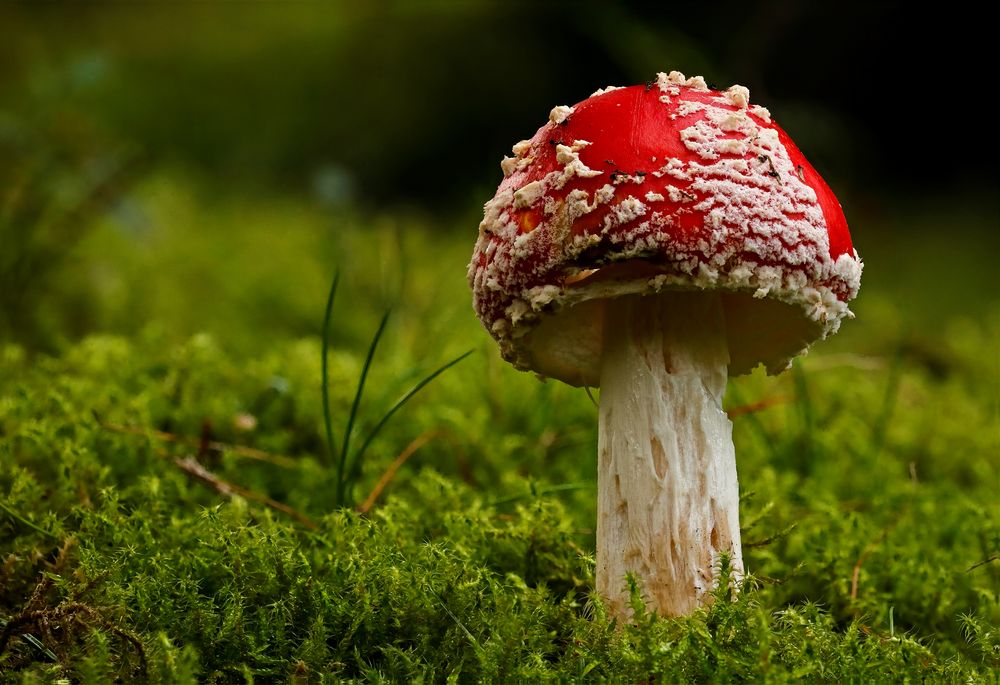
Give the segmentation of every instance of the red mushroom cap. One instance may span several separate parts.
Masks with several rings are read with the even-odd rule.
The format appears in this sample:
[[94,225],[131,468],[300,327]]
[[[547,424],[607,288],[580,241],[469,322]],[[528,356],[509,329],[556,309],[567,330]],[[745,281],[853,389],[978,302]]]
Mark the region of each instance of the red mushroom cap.
[[504,357],[516,365],[578,385],[597,385],[604,307],[616,295],[677,289],[721,291],[733,374],[747,372],[761,362],[776,373],[812,342],[836,331],[859,287],[862,265],[853,247],[841,206],[827,185],[764,107],[750,105],[748,89],[738,85],[721,92],[709,89],[702,78],[671,72],[644,86],[605,89],[573,107],[556,107],[532,139],[518,143],[501,165],[505,176],[495,196],[487,205],[469,271],[477,315],[499,343]]

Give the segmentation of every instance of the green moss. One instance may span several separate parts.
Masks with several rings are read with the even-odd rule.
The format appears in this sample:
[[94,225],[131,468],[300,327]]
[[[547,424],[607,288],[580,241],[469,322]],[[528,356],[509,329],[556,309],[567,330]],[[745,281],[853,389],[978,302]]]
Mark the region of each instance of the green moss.
[[[723,584],[712,607],[684,620],[644,616],[632,627],[613,626],[592,596],[597,412],[584,392],[510,370],[470,311],[462,267],[470,246],[407,216],[339,220],[334,236],[323,230],[330,217],[289,200],[199,202],[176,178],[147,179],[136,199],[149,211],[150,232],[132,234],[108,220],[80,243],[78,264],[58,271],[63,287],[89,294],[93,324],[120,334],[88,337],[49,355],[8,344],[0,352],[0,682],[132,681],[145,671],[152,682],[524,681],[725,682],[1000,682],[1000,429],[999,311],[990,293],[966,291],[977,317],[937,312],[940,326],[917,336],[906,325],[931,314],[907,307],[927,293],[892,291],[885,276],[866,285],[855,322],[777,379],[757,374],[732,381],[727,401],[732,409],[763,403],[755,412],[734,412],[746,564],[753,575],[735,595]],[[367,450],[353,495],[361,502],[408,444],[421,444],[367,513],[335,509],[337,474],[329,459],[323,413],[319,332],[327,279],[338,261],[342,270],[328,366],[333,433],[342,440],[369,339],[388,303],[394,305],[355,421],[356,447],[402,395],[441,364],[473,346],[476,353],[435,380],[386,425]],[[246,496],[229,496],[182,469],[188,456]],[[263,497],[290,508],[300,519],[264,505]]]
[[[712,608],[680,621],[643,616],[635,627],[615,628],[593,600],[593,410],[584,394],[548,384],[498,389],[483,357],[442,383],[375,446],[359,487],[367,492],[392,458],[421,430],[443,430],[390,483],[390,495],[366,515],[329,508],[335,476],[324,462],[317,340],[278,345],[258,359],[235,359],[204,335],[172,348],[152,332],[133,341],[110,337],[88,339],[57,357],[27,357],[15,347],[2,351],[0,403],[0,618],[6,625],[0,663],[6,682],[130,680],[143,671],[158,682],[517,681],[615,680],[634,681],[872,682],[932,679],[997,682],[1000,566],[987,560],[1000,548],[996,495],[995,434],[968,428],[991,423],[990,409],[977,400],[996,380],[971,364],[986,349],[968,343],[948,349],[952,365],[946,377],[934,377],[905,355],[892,382],[890,362],[873,371],[815,356],[791,378],[739,380],[735,393],[746,399],[788,392],[788,404],[737,419],[747,564],[756,575],[735,596],[722,587]],[[109,429],[94,414],[107,424],[197,436],[210,424],[213,439],[280,450],[291,465],[243,458],[236,450],[202,450],[199,459],[219,477],[287,503],[316,522],[314,530],[245,498],[226,498],[180,471],[171,457],[196,453],[199,447]],[[343,416],[351,397],[357,358],[331,356],[331,403]],[[570,488],[552,488],[514,473],[518,468],[575,482]],[[883,428],[869,418],[884,410],[886,388],[899,395]],[[232,421],[243,412],[256,416],[257,428],[242,433]],[[490,409],[462,409],[484,394],[491,397]]]

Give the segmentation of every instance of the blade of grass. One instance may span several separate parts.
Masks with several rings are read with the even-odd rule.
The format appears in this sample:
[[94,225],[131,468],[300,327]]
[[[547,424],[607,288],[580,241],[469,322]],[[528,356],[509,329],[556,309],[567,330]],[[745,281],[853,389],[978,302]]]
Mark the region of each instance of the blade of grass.
[[800,474],[804,476],[814,472],[816,451],[815,442],[813,438],[816,421],[807,376],[801,362],[797,361],[792,366],[792,378],[795,389],[795,406],[798,410],[800,425],[798,442],[799,452],[795,464]]
[[[336,506],[343,506],[345,502],[345,496],[347,488],[347,481],[354,476],[354,465],[349,469],[345,470],[349,455],[350,440],[362,396],[366,380],[377,346],[384,331],[391,311],[386,310],[373,337],[360,375],[356,393],[350,412],[344,435],[343,443],[338,464],[337,493]],[[360,454],[354,458],[355,463],[360,458]]]
[[42,643],[40,640],[30,633],[23,633],[19,636],[40,652],[48,659],[53,662],[59,662],[58,656]]
[[321,386],[323,410],[329,460],[331,466],[337,459],[335,452],[335,444],[333,439],[332,420],[329,399],[329,386],[328,363],[329,340],[331,325],[331,317],[333,304],[339,281],[339,271],[334,275],[326,304],[322,329]]
[[564,483],[546,487],[536,488],[532,483],[531,492],[513,495],[503,498],[491,501],[489,505],[495,507],[530,498],[535,498],[555,493],[578,490],[594,486],[594,482],[575,482],[573,483]]
[[766,546],[778,540],[786,537],[797,528],[798,524],[797,522],[791,524],[775,534],[768,536],[759,540],[747,541],[742,542],[742,546],[745,548],[753,548]]
[[9,507],[4,503],[0,501],[0,508],[17,521],[39,533],[56,540],[60,539],[58,536],[44,529],[25,518]]
[[872,436],[870,441],[872,458],[877,458],[885,445],[886,435],[898,401],[901,375],[904,358],[904,349],[901,345],[896,352],[890,364],[881,408],[872,428]]
[[370,445],[394,414],[400,409],[415,395],[438,376],[470,355],[475,350],[470,350],[443,365],[427,376],[402,397],[382,418],[374,427],[352,460],[351,467],[348,472],[349,478],[356,478],[358,474],[364,453]]
[[435,598],[446,613],[464,634],[470,642],[476,653],[482,653],[482,648],[479,642],[471,632],[451,610],[444,601],[442,597],[428,584],[428,589]]

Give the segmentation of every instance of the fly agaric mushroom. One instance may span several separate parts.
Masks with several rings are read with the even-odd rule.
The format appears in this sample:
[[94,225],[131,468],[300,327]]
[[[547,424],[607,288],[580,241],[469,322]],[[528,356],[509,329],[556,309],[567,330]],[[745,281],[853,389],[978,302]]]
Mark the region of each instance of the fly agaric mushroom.
[[777,374],[814,341],[836,332],[858,290],[862,268],[837,198],[763,106],[751,105],[746,87],[711,90],[702,78],[670,72],[643,86],[602,89],[574,107],[557,106],[533,138],[517,143],[501,164],[504,179],[486,208],[468,273],[478,316],[513,366],[577,386],[600,386],[596,589],[616,618],[631,619],[625,575],[637,578],[648,606],[662,615],[686,615],[708,599],[724,553],[737,576],[743,571],[738,514],[738,486],[731,424],[721,405],[728,375],[747,373],[759,364]]

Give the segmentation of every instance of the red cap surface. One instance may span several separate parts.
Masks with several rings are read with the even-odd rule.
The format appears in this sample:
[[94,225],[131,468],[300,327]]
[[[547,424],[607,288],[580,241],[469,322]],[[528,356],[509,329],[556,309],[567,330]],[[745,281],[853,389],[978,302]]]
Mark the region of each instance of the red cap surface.
[[616,295],[678,289],[713,289],[723,293],[731,358],[730,373],[743,373],[761,362],[776,372],[814,340],[836,331],[860,285],[861,263],[854,250],[841,207],[827,185],[764,108],[750,104],[748,89],[737,85],[725,91],[710,90],[702,79],[671,72],[644,86],[605,89],[573,107],[557,107],[532,139],[518,143],[501,165],[505,176],[494,198],[488,203],[469,270],[476,312],[512,364],[579,385],[597,385],[604,305]]

